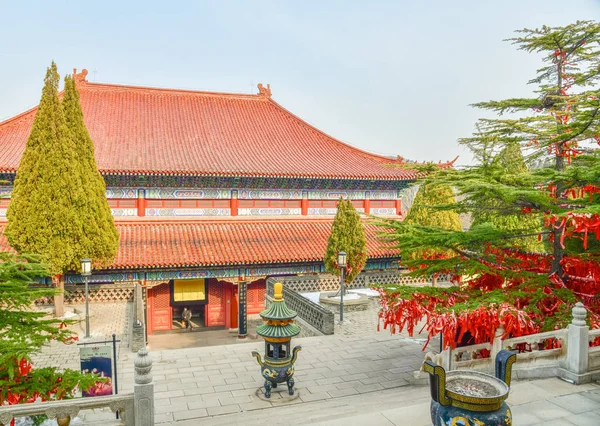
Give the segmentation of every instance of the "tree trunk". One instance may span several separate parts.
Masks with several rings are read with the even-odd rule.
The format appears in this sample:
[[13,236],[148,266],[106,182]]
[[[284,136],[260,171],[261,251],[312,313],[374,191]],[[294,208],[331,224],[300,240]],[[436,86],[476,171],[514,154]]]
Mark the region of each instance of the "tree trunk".
[[[553,244],[552,253],[553,257],[550,274],[556,273],[562,280],[565,277],[561,263],[564,255],[564,250],[561,244],[561,239],[565,225],[563,225],[558,228],[552,228],[553,240]],[[557,143],[557,151],[555,155],[555,170],[562,172],[565,168],[564,147],[565,141]],[[557,61],[557,86],[559,91],[562,91],[563,87],[563,81],[562,77],[563,69],[563,65],[562,61]],[[558,183],[556,186],[556,197],[559,199],[564,189],[562,184]],[[557,120],[557,133],[562,134],[559,122]]]
[[64,316],[64,275],[57,275],[59,276],[54,276],[52,280],[54,287],[60,290],[60,294],[55,295],[53,299],[54,299],[54,317],[60,317]]
[[563,268],[561,263],[564,255],[564,250],[561,244],[561,238],[564,227],[564,225],[560,227],[552,230],[554,240],[552,252],[553,257],[550,274],[556,273],[562,280],[564,277],[564,273]]

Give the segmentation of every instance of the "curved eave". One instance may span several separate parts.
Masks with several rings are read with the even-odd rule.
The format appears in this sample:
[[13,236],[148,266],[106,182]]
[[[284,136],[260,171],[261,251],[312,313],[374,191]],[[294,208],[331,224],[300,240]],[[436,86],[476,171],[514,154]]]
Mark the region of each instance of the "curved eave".
[[[419,177],[418,173],[405,176],[392,177],[388,176],[340,176],[332,175],[272,174],[248,173],[231,172],[213,173],[209,173],[189,171],[150,171],[152,170],[138,171],[108,170],[98,170],[103,176],[174,176],[197,177],[212,177],[267,178],[313,179],[322,180],[329,180],[333,179],[340,180],[357,180],[380,181],[408,181],[413,180]],[[0,168],[0,173],[17,173],[17,169],[13,168]]]
[[[158,269],[193,268],[212,268],[216,267],[221,268],[225,267],[238,268],[251,267],[257,265],[269,265],[292,264],[319,263],[323,262],[323,258],[299,258],[295,259],[289,259],[270,261],[257,261],[250,263],[183,263],[164,264],[158,265],[127,264],[120,265],[110,268],[110,270],[145,269],[151,270]],[[369,260],[380,260],[395,259],[401,257],[399,255],[379,256],[371,258]]]
[[218,173],[212,172],[180,171],[154,171],[150,170],[138,171],[106,170],[100,170],[100,174],[107,175],[141,176],[145,175],[158,176],[188,176],[211,177],[269,178],[290,178],[313,179],[321,179],[326,180],[333,179],[346,180],[401,181],[411,180],[417,177],[416,173],[407,174],[406,176],[383,176],[373,175],[355,176],[321,175],[299,174],[276,174],[254,173],[250,172],[246,173],[234,172],[222,172]]

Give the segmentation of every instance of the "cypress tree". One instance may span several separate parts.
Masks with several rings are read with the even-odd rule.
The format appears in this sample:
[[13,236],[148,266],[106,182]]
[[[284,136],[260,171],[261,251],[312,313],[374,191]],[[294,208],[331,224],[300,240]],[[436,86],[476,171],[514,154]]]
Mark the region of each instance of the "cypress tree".
[[[451,187],[443,184],[439,185],[428,185],[424,184],[420,186],[412,206],[403,222],[411,225],[431,227],[437,228],[445,230],[458,231],[462,231],[462,225],[458,213],[453,210],[439,210],[434,207],[441,205],[451,206],[456,203],[453,191]],[[448,250],[434,250],[420,249],[414,250],[404,249],[401,254],[403,259],[412,259],[436,257],[444,257],[448,255]],[[432,285],[435,286],[437,282],[438,274],[434,273],[431,275]]]
[[60,101],[58,92],[59,78],[56,65],[53,61],[46,73],[42,95],[35,117],[30,135],[17,172],[9,206],[7,212],[8,224],[5,231],[9,242],[19,253],[28,253],[40,255],[42,261],[49,265],[50,272],[54,275],[62,274],[69,269],[75,269],[79,267],[81,256],[85,251],[82,245],[83,219],[78,210],[84,198],[80,169],[76,153],[76,148],[71,132],[68,127]]
[[90,257],[96,265],[108,267],[114,260],[118,249],[119,234],[114,224],[114,220],[106,198],[106,184],[98,170],[94,153],[94,145],[83,120],[83,115],[75,82],[72,77],[66,76],[64,92],[62,104],[67,125],[71,131],[75,146],[75,153],[81,173],[81,180],[84,193],[82,204],[77,206],[83,226],[82,242],[84,251],[80,253],[80,257]]
[[[540,219],[529,215],[519,214],[503,214],[502,203],[497,201],[492,196],[488,199],[479,199],[477,205],[473,211],[473,227],[487,222],[490,223],[500,230],[512,233],[521,232],[528,235],[512,239],[512,244],[522,250],[529,252],[540,252],[544,251],[544,242],[536,235],[530,235],[542,231],[542,224]],[[513,176],[517,176],[530,173],[528,169],[521,151],[519,144],[515,142],[512,142],[507,144],[493,160],[490,167],[499,168],[504,175],[505,182],[509,183]]]
[[337,207],[337,212],[332,227],[332,231],[329,237],[324,260],[327,271],[332,274],[340,276],[337,259],[338,253],[342,251],[346,253],[347,257],[347,264],[344,282],[351,283],[362,270],[366,264],[367,258],[368,257],[364,227],[361,222],[360,216],[350,200],[339,199]]
[[432,209],[432,206],[445,205],[451,205],[455,203],[455,199],[452,189],[447,185],[438,185],[434,186],[428,185],[421,185],[418,191],[414,201],[404,221],[408,224],[437,227],[443,229],[460,231],[462,227],[459,216],[454,210],[444,210]]
[[19,166],[7,214],[9,222],[5,232],[10,243],[18,252],[38,254],[54,276],[70,270],[79,270],[81,258],[91,257],[97,265],[108,266],[114,259],[118,246],[118,235],[105,195],[105,183],[96,166],[93,143],[85,126],[78,93],[73,78],[65,78],[65,89],[62,103],[59,99],[58,86],[59,78],[55,62],[47,70],[43,92],[28,141]]

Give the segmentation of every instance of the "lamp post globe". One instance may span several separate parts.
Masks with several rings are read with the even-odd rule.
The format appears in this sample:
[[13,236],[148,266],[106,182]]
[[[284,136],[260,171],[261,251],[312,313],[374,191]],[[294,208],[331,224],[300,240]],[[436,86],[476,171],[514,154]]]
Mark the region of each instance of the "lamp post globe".
[[88,258],[84,258],[81,262],[81,274],[84,278],[85,288],[85,300],[86,322],[86,332],[85,336],[86,338],[90,337],[89,309],[89,295],[88,282],[88,278],[91,274],[91,267],[92,261]]
[[344,322],[343,321],[343,313],[344,287],[345,270],[346,266],[347,256],[345,252],[341,251],[338,254],[338,266],[340,269],[340,323]]
[[338,266],[341,268],[345,268],[346,266],[347,256],[345,252],[342,251],[338,253]]

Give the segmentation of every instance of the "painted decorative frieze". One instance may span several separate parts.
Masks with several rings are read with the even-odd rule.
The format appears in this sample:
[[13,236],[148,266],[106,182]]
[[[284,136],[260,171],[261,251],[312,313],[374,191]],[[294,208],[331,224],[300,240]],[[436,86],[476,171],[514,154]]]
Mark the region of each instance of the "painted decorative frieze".
[[238,211],[238,215],[243,216],[280,215],[301,215],[301,208],[239,208]]
[[[173,279],[223,278],[268,276],[298,274],[314,274],[325,273],[325,268],[323,264],[314,263],[307,265],[302,265],[264,266],[253,268],[233,268],[186,270],[172,271],[158,271],[119,273],[92,274],[89,278],[89,283],[101,283],[143,281],[165,281]],[[393,269],[397,268],[397,260],[389,259],[384,260],[367,262],[364,270],[370,270]],[[65,276],[65,282],[69,284],[80,284],[84,282],[83,277],[78,274]]]
[[[308,208],[308,215],[335,215],[337,212],[337,208]],[[356,208],[356,211],[360,213],[364,213],[364,208]]]
[[7,213],[7,209],[0,209],[0,217],[6,217]]
[[106,197],[109,199],[134,199],[138,197],[138,190],[134,188],[127,188],[111,187],[106,189]]
[[365,191],[354,191],[350,190],[346,191],[319,191],[313,190],[308,192],[308,199],[315,200],[337,200],[340,198],[356,200],[360,200],[365,199]]
[[146,208],[146,216],[228,216],[231,214],[231,210],[228,208]]
[[136,216],[137,214],[137,209],[133,208],[111,208],[112,215],[115,217]]
[[231,198],[231,190],[225,189],[182,189],[172,188],[156,189],[145,189],[145,197],[148,199],[227,199]]
[[[93,274],[89,276],[88,283],[107,283],[114,282],[131,281],[141,279],[140,274],[138,273],[109,273],[105,274]],[[83,276],[78,274],[76,275],[65,275],[65,282],[71,284],[76,284],[84,282]],[[141,277],[145,274],[141,273]]]
[[256,276],[283,275],[305,273],[320,273],[325,271],[324,265],[302,265],[298,266],[274,267],[245,268],[247,276]]
[[302,199],[302,190],[263,190],[243,189],[239,189],[238,192],[238,199],[266,199],[289,200],[297,200]]
[[394,208],[371,208],[371,210],[370,210],[372,215],[396,215],[396,209]]
[[338,212],[336,208],[308,208],[308,215],[334,215]]
[[213,270],[202,270],[180,271],[154,271],[146,273],[146,279],[151,281],[160,280],[183,279],[211,278],[228,277],[238,277],[244,274],[238,269],[217,269]]
[[[149,175],[105,175],[104,177],[109,187],[116,187],[173,188],[245,188],[270,190],[274,188],[280,188],[288,190],[299,190],[309,188],[327,191],[343,191],[360,189],[373,190],[396,190],[406,187],[412,180],[401,181],[393,180],[387,180],[381,181],[353,179],[315,179],[309,178],[257,177],[219,176]],[[0,174],[0,178],[12,182],[15,174]]]
[[397,195],[397,191],[367,191],[371,200],[392,200],[396,199]]
[[2,186],[0,186],[0,198],[9,198],[12,192],[12,187]]

